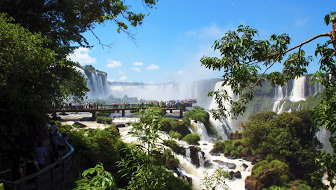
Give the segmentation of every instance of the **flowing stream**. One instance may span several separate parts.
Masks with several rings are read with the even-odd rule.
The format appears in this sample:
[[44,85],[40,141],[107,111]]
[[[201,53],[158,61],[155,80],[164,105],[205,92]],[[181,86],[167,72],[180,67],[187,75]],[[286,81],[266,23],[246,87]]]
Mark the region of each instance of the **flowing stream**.
[[[203,123],[199,121],[196,123],[195,121],[191,121],[190,130],[194,133],[199,134],[201,138],[200,145],[195,146],[193,145],[189,145],[183,141],[177,141],[177,143],[187,151],[185,155],[176,154],[175,156],[179,159],[180,163],[180,167],[179,169],[182,175],[186,176],[192,179],[192,188],[195,190],[199,190],[204,188],[202,185],[203,180],[208,174],[208,176],[214,173],[216,169],[221,168],[228,172],[232,171],[236,173],[237,172],[241,173],[241,178],[239,179],[233,177],[232,179],[226,179],[225,182],[231,190],[245,190],[245,178],[251,174],[251,170],[252,166],[251,162],[239,159],[231,159],[227,158],[222,154],[214,156],[209,153],[213,147],[215,139],[209,136]],[[132,127],[129,126],[124,128],[120,128],[121,139],[127,143],[135,144],[139,143],[136,138],[129,134]],[[159,137],[162,139],[169,139],[169,135],[163,134]],[[228,169],[228,164],[235,167],[232,169]],[[198,147],[201,151],[195,151],[196,149],[192,147]],[[223,126],[223,124],[219,124],[219,121],[218,125]]]

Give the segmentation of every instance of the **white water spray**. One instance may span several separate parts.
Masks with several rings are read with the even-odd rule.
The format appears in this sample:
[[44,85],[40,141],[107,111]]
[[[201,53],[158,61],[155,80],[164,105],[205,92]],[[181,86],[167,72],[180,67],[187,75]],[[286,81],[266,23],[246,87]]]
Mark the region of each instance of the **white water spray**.
[[274,96],[275,101],[273,107],[273,112],[277,112],[275,113],[279,114],[281,113],[283,108],[284,103],[283,99],[284,100],[283,90],[281,86],[277,86],[275,89],[275,98]]
[[294,82],[293,87],[290,98],[290,101],[295,102],[303,100],[305,101],[306,100],[305,96],[305,92],[306,78],[303,76],[295,78]]

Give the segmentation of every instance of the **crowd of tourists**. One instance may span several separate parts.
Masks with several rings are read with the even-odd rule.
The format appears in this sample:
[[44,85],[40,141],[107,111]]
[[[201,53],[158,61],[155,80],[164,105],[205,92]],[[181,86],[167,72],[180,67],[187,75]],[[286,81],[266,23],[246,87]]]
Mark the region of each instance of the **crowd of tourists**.
[[[121,103],[117,102],[113,102],[110,106],[114,108],[128,108],[132,106],[140,107],[149,106],[157,106],[171,108],[183,108],[193,103],[196,103],[196,99],[187,99],[185,100],[179,100],[159,101],[143,101],[133,104],[126,102]],[[64,102],[60,109],[65,111],[68,110],[79,110],[88,109],[86,110],[95,109],[101,109],[103,108],[103,104],[98,102],[81,102],[83,103],[75,102],[68,102],[70,103],[65,103]],[[52,107],[56,108],[54,105]]]
[[[28,155],[23,155],[19,154],[11,161],[13,162],[11,170],[11,180],[14,181],[26,176],[33,174],[47,166],[50,157],[50,163],[53,163],[66,154],[66,144],[68,140],[68,137],[66,133],[63,133],[61,136],[59,133],[55,122],[51,122],[50,128],[48,124],[49,139],[50,147],[49,149],[46,141],[38,140],[36,145]],[[34,179],[28,181],[28,183],[33,183]]]

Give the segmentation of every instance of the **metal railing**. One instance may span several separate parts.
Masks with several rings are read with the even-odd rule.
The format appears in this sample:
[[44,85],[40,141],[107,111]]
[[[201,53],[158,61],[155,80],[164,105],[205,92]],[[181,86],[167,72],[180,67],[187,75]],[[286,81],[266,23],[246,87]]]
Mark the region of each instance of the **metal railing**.
[[[38,171],[37,172],[30,175],[24,177],[15,181],[11,181],[2,179],[0,179],[0,183],[3,183],[5,189],[21,190],[32,189],[40,190],[48,189],[55,190],[60,188],[60,185],[63,185],[66,180],[66,170],[70,170],[70,166],[72,165],[72,158],[74,150],[74,149],[67,141],[67,145],[70,149],[70,151],[64,156],[53,163]],[[29,180],[35,181],[32,183],[28,183]],[[63,182],[61,183],[58,182]]]

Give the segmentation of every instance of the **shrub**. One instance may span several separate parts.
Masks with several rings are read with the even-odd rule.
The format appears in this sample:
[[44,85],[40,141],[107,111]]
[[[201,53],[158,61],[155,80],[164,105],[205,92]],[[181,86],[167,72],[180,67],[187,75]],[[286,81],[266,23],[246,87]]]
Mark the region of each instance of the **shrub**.
[[72,127],[71,125],[63,125],[59,127],[58,126],[58,131],[63,134],[64,133],[69,133],[71,131]]
[[177,143],[175,142],[177,141],[171,140],[165,140],[164,139],[163,144],[171,148],[175,153],[180,154],[185,154],[185,150],[183,148],[179,147]]
[[213,148],[210,152],[211,154],[214,153],[224,153],[225,148],[225,144],[224,141],[216,141],[214,145],[213,144]]
[[312,188],[308,185],[307,185],[305,181],[300,181],[296,180],[291,182],[287,185],[289,186],[293,186],[298,190],[312,190]]
[[190,120],[188,119],[182,119],[182,121],[179,120],[175,118],[171,118],[165,117],[160,121],[161,130],[164,131],[168,132],[173,131],[177,132],[183,137],[188,134],[190,134],[189,128],[190,122]]
[[97,111],[96,116],[109,117],[111,114],[107,112],[98,112]]
[[182,135],[178,132],[171,130],[169,132],[170,137],[173,138],[180,140],[182,139]]
[[103,130],[110,132],[109,133],[117,137],[120,137],[119,129],[115,126],[117,125],[111,125],[107,128]]
[[[213,135],[216,136],[217,134],[217,132],[214,127],[211,126],[209,120],[210,116],[209,113],[202,108],[201,107],[196,107],[194,110],[190,110],[185,113],[185,117],[192,119],[196,121],[200,121],[204,124],[209,135]],[[189,124],[188,127],[190,124],[189,122]]]
[[112,123],[113,119],[109,117],[97,117],[96,120],[97,123],[110,124]]
[[183,139],[185,141],[190,144],[197,145],[200,143],[197,141],[200,141],[200,136],[197,134],[190,134],[186,135]]
[[259,162],[254,165],[252,171],[252,175],[254,175],[255,179],[266,188],[274,185],[278,186],[282,186],[289,182],[291,174],[289,170],[289,168],[288,164],[278,160],[273,160],[270,162],[269,162],[265,160]]

